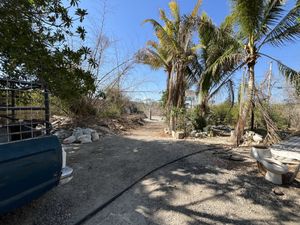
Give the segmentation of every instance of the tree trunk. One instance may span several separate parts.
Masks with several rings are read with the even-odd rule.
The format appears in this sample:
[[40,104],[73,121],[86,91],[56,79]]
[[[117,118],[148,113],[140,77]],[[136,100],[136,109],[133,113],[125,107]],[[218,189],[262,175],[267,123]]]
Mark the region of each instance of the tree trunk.
[[234,138],[235,145],[238,146],[240,145],[241,139],[244,133],[244,130],[247,120],[250,109],[251,109],[254,98],[254,94],[255,80],[254,71],[255,63],[252,63],[248,65],[249,72],[249,76],[247,94],[247,99],[242,109],[242,111],[239,117],[239,119],[237,125],[235,129]]
[[254,127],[255,117],[255,106],[254,102],[252,102],[251,113],[251,122],[250,127],[251,131],[254,131]]
[[207,94],[203,94],[201,97],[200,108],[200,112],[199,112],[202,117],[206,117],[206,116],[208,112],[208,104],[209,96]]
[[167,111],[169,118],[169,130],[172,131],[170,132],[175,131],[175,119],[174,115],[172,111],[176,105],[175,97],[176,95],[176,78],[177,80],[176,74],[177,76],[175,66],[174,64],[170,73],[169,80],[168,94],[167,103]]
[[[171,72],[168,68],[167,73],[166,88],[166,93],[167,97],[166,101],[168,101],[169,92],[170,90],[169,91],[170,87],[170,84]],[[166,103],[167,105],[167,102]]]
[[177,116],[172,113],[172,110],[176,108],[177,109],[179,109],[185,107],[185,88],[186,90],[185,75],[183,71],[184,66],[179,63],[177,63],[173,65],[169,83],[170,83],[169,87],[168,100],[168,111],[170,118],[169,123],[169,127],[170,131],[176,131]]

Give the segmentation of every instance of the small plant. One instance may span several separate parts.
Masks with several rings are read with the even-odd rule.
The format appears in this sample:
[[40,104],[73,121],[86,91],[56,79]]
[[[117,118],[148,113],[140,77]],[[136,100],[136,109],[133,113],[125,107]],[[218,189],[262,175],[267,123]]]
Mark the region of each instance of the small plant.
[[199,130],[203,131],[203,129],[207,126],[207,122],[205,117],[202,116],[198,106],[195,108],[190,110],[190,111],[187,116],[189,121],[191,121],[194,130]]
[[178,131],[185,131],[186,129],[186,109],[184,108],[178,108],[174,107],[171,111],[171,114],[175,120],[175,130]]

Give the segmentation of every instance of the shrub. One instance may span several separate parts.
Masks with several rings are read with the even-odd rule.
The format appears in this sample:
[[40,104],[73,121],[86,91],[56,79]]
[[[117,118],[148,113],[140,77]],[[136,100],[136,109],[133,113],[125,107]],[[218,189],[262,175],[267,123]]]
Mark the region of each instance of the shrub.
[[123,114],[126,113],[126,108],[130,108],[132,104],[127,97],[122,94],[119,89],[113,88],[111,88],[107,90],[105,94],[106,98],[98,107],[98,115],[101,117],[115,118],[119,117]]
[[191,121],[194,130],[199,130],[203,131],[204,127],[208,126],[207,125],[207,123],[206,118],[201,115],[201,112],[199,106],[189,110],[187,113],[187,117],[188,121]]
[[211,111],[210,109],[209,117],[208,121],[210,125],[224,125],[222,124],[231,125],[235,125],[236,123],[237,122],[239,109],[237,105],[234,105],[233,108],[229,102],[225,102],[220,104],[211,106]]
[[[286,106],[282,104],[271,104],[269,110],[270,116],[273,121],[280,130],[284,130],[290,127],[290,119],[285,109]],[[257,129],[258,128],[266,129],[267,127],[263,117],[261,114],[261,113],[256,107],[254,115],[255,117],[254,125]],[[248,124],[250,124],[250,120],[249,119]]]

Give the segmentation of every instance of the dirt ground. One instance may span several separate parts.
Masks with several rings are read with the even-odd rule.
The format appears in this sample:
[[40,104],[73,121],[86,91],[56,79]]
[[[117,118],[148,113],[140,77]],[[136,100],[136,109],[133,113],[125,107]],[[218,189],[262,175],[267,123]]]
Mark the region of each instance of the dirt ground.
[[[74,170],[74,178],[70,183],[57,187],[32,203],[7,215],[0,217],[0,224],[7,225],[21,224],[26,225],[68,225],[75,224],[95,209],[151,170],[184,155],[199,151],[203,152],[169,165],[153,173],[148,176],[101,211],[97,213],[83,224],[94,225],[175,225],[219,224],[299,224],[300,218],[300,184],[296,182],[289,186],[276,186],[266,181],[257,171],[256,164],[249,156],[249,149],[232,150],[221,145],[217,146],[193,140],[174,140],[163,134],[163,122],[158,118],[138,129],[132,130],[121,136],[106,136],[98,142],[84,145],[73,145],[68,148],[68,163]],[[272,188],[278,188],[285,194],[280,196],[273,193]],[[240,160],[232,161],[227,158],[230,153]]]

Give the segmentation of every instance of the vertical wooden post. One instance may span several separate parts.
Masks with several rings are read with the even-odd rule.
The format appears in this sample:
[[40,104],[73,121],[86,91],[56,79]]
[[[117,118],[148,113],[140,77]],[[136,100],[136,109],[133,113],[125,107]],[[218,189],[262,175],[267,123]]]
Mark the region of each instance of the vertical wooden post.
[[150,107],[149,112],[149,119],[152,120],[152,112]]
[[49,92],[47,88],[48,87],[45,87],[44,92],[44,96],[45,102],[44,100],[45,108],[45,113],[46,129],[46,134],[49,135],[50,135],[50,109],[49,96]]
[[11,116],[13,120],[14,122],[15,120],[15,115],[16,117],[15,112],[15,108],[14,110],[15,104],[15,90],[12,90],[11,93],[11,104],[12,108],[11,112]]

